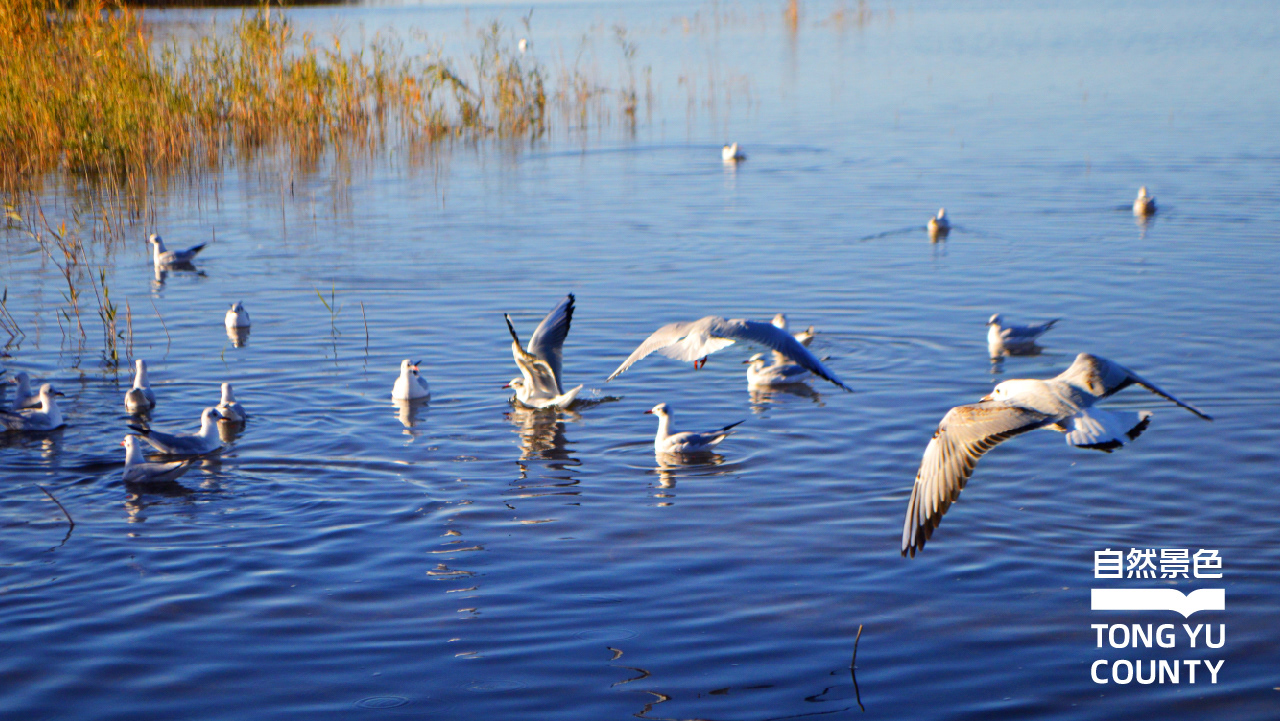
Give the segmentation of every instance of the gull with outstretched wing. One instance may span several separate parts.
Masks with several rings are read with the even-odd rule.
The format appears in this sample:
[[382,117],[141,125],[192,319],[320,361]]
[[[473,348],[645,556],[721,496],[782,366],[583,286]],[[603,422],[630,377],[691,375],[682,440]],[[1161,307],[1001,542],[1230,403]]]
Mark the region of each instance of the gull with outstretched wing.
[[771,323],[708,316],[696,321],[671,323],[660,328],[645,340],[606,380],[611,381],[638,361],[655,352],[676,360],[694,362],[695,370],[705,364],[708,355],[731,345],[740,340],[761,345],[779,352],[788,359],[817,376],[831,382],[847,391],[851,390],[812,353],[788,331]]
[[1122,365],[1097,356],[1080,353],[1070,367],[1051,380],[1022,379],[1002,382],[977,403],[952,408],[944,417],[925,450],[910,498],[903,530],[901,551],[904,556],[922,549],[971,476],[980,457],[1000,443],[1012,437],[1041,427],[1064,432],[1069,445],[1109,452],[1138,437],[1150,423],[1150,412],[1122,412],[1099,409],[1095,404],[1129,386],[1137,384],[1204,419],[1213,419],[1196,408],[1184,403]]
[[561,373],[563,354],[563,345],[568,334],[575,306],[575,296],[569,293],[538,325],[526,348],[522,347],[509,315],[504,314],[509,332],[512,338],[512,354],[522,376],[509,382],[506,387],[515,389],[517,403],[532,408],[566,408],[572,404],[582,388],[581,384],[565,393]]

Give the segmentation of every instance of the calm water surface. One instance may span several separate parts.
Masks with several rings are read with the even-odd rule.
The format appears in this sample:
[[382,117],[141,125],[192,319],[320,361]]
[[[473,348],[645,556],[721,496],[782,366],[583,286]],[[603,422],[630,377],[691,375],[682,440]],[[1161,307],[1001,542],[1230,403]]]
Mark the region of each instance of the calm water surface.
[[[127,378],[59,329],[62,276],[36,246],[9,232],[0,271],[26,336],[4,367],[51,379],[66,393],[64,432],[0,440],[0,715],[9,718],[774,718],[835,715],[874,718],[1275,718],[1280,712],[1275,604],[1280,546],[1276,435],[1280,153],[1276,84],[1280,15],[1271,4],[872,3],[864,24],[832,20],[840,6],[810,2],[790,34],[776,4],[539,4],[529,36],[548,65],[588,44],[604,77],[622,72],[609,28],[622,23],[652,72],[654,96],[632,137],[616,125],[529,144],[456,147],[419,167],[395,157],[344,173],[332,165],[288,178],[242,166],[166,197],[155,226],[174,247],[211,239],[195,273],[153,279],[143,230],[102,257],[113,296],[132,309],[135,354],[151,361],[157,429],[190,429],[227,379],[253,417],[224,453],[164,489],[125,488],[119,476]],[[903,514],[923,447],[947,408],[978,399],[1000,378],[1052,376],[1085,350],[1122,362],[1218,418],[1211,425],[1134,389],[1110,405],[1157,412],[1144,437],[1113,455],[1074,450],[1051,434],[1029,434],[990,453],[928,547],[913,561],[898,556]],[[1108,547],[1220,549],[1228,608],[1193,618],[1227,626],[1227,646],[1215,652],[1095,649],[1089,606],[1093,551]],[[657,325],[712,314],[765,320],[779,311],[820,331],[815,346],[856,392],[814,383],[812,395],[750,396],[741,364],[755,349],[735,345],[700,371],[654,356],[606,386],[602,379]],[[563,368],[597,405],[558,415],[514,410],[501,386],[515,374],[501,312],[511,312],[523,335],[568,291],[579,298]],[[515,28],[525,7],[392,6],[291,10],[301,28],[419,26],[454,42],[492,16]],[[690,430],[747,420],[711,463],[662,469],[653,458],[651,406],[666,400]],[[1225,658],[1218,684],[1098,686],[1088,679],[1094,658]],[[1022,321],[1061,317],[1041,356],[989,363],[983,322],[997,310]],[[400,359],[421,357],[434,396],[407,416],[387,399]],[[255,320],[247,345],[235,348],[222,329],[222,313],[242,299]],[[1160,199],[1158,218],[1138,226],[1127,206],[1142,183]],[[930,244],[922,224],[943,205],[959,227],[945,243]],[[750,158],[735,170],[718,160],[725,139],[739,140]],[[37,482],[55,494],[77,521],[71,534]],[[847,670],[859,625],[857,692]],[[152,12],[158,22],[208,18]]]

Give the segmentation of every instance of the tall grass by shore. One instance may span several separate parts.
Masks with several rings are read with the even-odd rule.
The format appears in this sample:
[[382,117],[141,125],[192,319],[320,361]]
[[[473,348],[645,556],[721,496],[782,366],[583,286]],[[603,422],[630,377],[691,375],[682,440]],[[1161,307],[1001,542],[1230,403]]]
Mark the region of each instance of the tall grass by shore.
[[7,0],[0,4],[0,168],[4,191],[20,190],[55,170],[88,177],[107,176],[126,187],[144,183],[154,174],[217,164],[232,150],[249,153],[284,142],[292,152],[313,156],[330,146],[360,147],[383,143],[391,136],[411,142],[432,142],[444,138],[535,137],[545,132],[547,95],[542,67],[519,54],[496,22],[481,31],[480,49],[461,72],[453,61],[434,53],[407,56],[398,37],[379,36],[360,47],[346,51],[337,37],[324,44],[308,33],[297,33],[283,12],[265,7],[243,14],[228,31],[206,35],[189,44],[157,48],[146,24],[136,11],[100,0],[67,6],[57,0]]

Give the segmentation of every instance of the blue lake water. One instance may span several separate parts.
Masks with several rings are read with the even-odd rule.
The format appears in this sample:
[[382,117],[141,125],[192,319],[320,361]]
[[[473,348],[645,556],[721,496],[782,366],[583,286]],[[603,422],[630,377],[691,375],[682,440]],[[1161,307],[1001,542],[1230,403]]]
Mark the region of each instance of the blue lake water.
[[[134,354],[151,362],[156,429],[189,430],[229,380],[252,418],[223,454],[162,489],[126,488],[120,478],[128,373],[103,364],[90,308],[84,345],[70,332],[61,273],[21,232],[5,233],[0,277],[25,336],[2,366],[55,382],[69,427],[46,437],[0,437],[0,715],[9,718],[800,718],[1276,718],[1280,711],[1275,609],[1280,569],[1277,319],[1280,302],[1280,95],[1276,91],[1280,15],[1270,3],[867,3],[804,3],[793,33],[779,4],[596,3],[537,5],[527,34],[518,22],[526,6],[375,5],[289,9],[300,29],[418,27],[463,52],[479,24],[496,17],[552,70],[580,55],[615,83],[625,71],[611,27],[624,26],[653,82],[633,135],[620,122],[555,131],[539,142],[454,144],[419,164],[392,150],[347,169],[331,159],[313,171],[250,163],[163,193],[153,222],[140,223],[128,242],[97,250],[114,299],[132,310]],[[1108,406],[1156,413],[1145,435],[1111,455],[1069,448],[1056,433],[1028,433],[993,450],[918,557],[899,556],[902,521],[922,451],[948,408],[978,400],[1000,379],[1054,376],[1083,350],[1121,362],[1217,418],[1211,425],[1135,387]],[[757,350],[740,344],[712,356],[703,371],[653,355],[607,385],[603,379],[658,325],[712,314],[767,321],[777,311],[819,331],[813,347],[855,392],[814,381],[811,395],[749,394],[741,362]],[[1220,550],[1227,610],[1193,615],[1090,612],[1094,551],[1128,547]],[[564,379],[601,404],[558,415],[513,409],[502,385],[516,374],[502,312],[524,336],[569,291],[579,304],[565,348]],[[1091,622],[1184,623],[1226,624],[1223,649],[1097,649]],[[1226,659],[1215,684],[1095,685],[1089,667],[1097,659]],[[711,462],[667,469],[654,460],[652,405],[672,404],[680,428],[703,430],[746,419]],[[987,360],[984,321],[995,311],[1024,322],[1061,318],[1036,357]],[[193,272],[153,279],[145,234],[155,230],[175,248],[211,240]],[[421,359],[433,398],[406,418],[388,397],[401,358]],[[221,316],[241,299],[255,322],[243,348],[228,340]],[[178,33],[229,12],[151,11],[150,19]],[[1162,210],[1143,225],[1128,210],[1139,184],[1149,186]],[[932,244],[923,223],[943,205],[958,229]],[[733,168],[718,157],[723,142],[740,141],[749,159]],[[49,217],[69,217],[66,195],[44,197]],[[76,520],[69,536],[63,515],[35,483],[51,491]],[[859,627],[856,690],[848,666]]]

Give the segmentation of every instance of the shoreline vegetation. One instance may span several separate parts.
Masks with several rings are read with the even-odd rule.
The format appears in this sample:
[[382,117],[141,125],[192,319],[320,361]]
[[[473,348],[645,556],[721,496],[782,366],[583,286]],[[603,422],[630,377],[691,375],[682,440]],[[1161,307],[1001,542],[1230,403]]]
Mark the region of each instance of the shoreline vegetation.
[[[7,0],[0,4],[0,196],[4,196],[4,233],[32,241],[65,282],[64,300],[55,317],[61,330],[82,352],[89,335],[84,318],[95,311],[101,324],[103,361],[113,368],[131,351],[132,311],[125,299],[123,313],[112,297],[105,262],[114,244],[155,219],[155,204],[178,183],[194,183],[230,164],[264,160],[287,163],[304,173],[318,170],[326,157],[345,161],[386,148],[405,149],[413,162],[442,141],[473,142],[488,138],[527,142],[547,134],[549,106],[558,110],[566,128],[578,130],[623,118],[634,132],[637,105],[635,47],[621,27],[613,29],[625,61],[617,90],[575,66],[557,70],[557,92],[548,92],[548,70],[520,51],[514,37],[496,21],[479,28],[477,52],[461,60],[446,58],[415,34],[411,39],[428,49],[411,55],[398,35],[383,32],[359,46],[344,49],[339,35],[323,41],[295,30],[285,11],[266,4],[244,11],[229,27],[215,27],[186,42],[157,43],[142,13],[114,0]],[[0,296],[0,335],[7,336],[6,349],[27,335],[8,308],[8,288]],[[71,222],[46,218],[44,201],[56,203]]]
[[134,197],[157,179],[185,171],[194,172],[270,150],[284,149],[297,161],[314,163],[325,151],[371,150],[397,143],[416,151],[443,140],[536,139],[548,131],[548,104],[558,108],[568,124],[607,123],[612,116],[609,100],[616,99],[621,117],[634,128],[637,100],[634,46],[621,28],[614,29],[626,60],[621,89],[612,89],[572,67],[556,74],[557,91],[549,91],[549,72],[535,59],[519,51],[513,37],[496,21],[479,30],[479,51],[459,61],[432,50],[410,55],[398,35],[383,32],[358,47],[346,49],[337,35],[326,41],[295,31],[285,11],[266,4],[245,12],[228,28],[217,28],[186,43],[157,44],[141,12],[112,0],[79,0],[69,5],[58,0],[9,0],[0,6],[0,188],[11,195],[38,188],[44,179],[59,172],[73,181],[115,187]]

